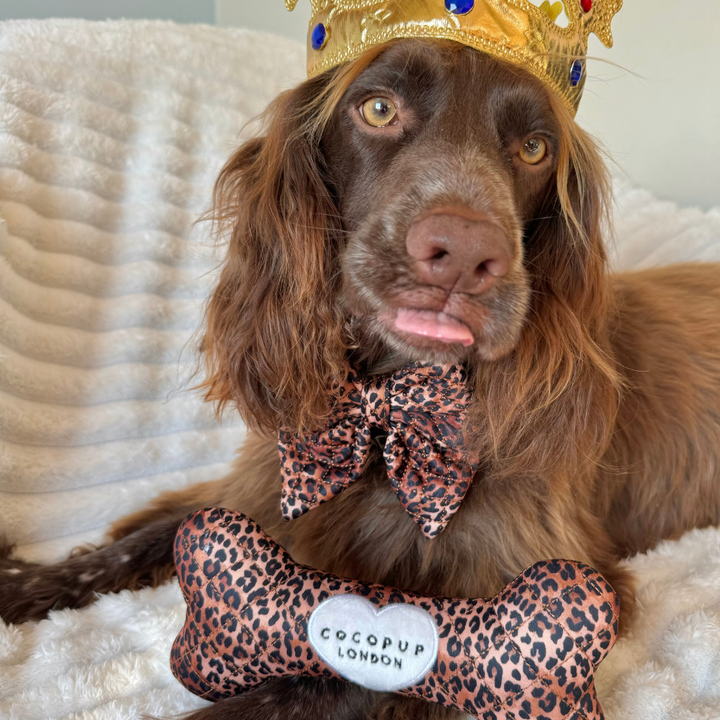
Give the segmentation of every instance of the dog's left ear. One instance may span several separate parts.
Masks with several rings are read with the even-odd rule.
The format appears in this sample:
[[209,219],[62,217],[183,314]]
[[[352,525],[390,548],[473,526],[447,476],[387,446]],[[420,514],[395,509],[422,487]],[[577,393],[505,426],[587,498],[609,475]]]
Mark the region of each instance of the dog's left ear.
[[339,237],[339,216],[324,179],[324,163],[320,148],[323,119],[332,103],[333,77],[321,76],[279,96],[266,112],[267,134],[244,144],[226,164],[217,180],[214,197],[214,218],[221,228],[229,229],[229,245],[218,284],[208,306],[204,349],[207,369],[206,398],[222,408],[227,403],[235,404],[249,426],[271,432],[281,425],[300,430],[319,426],[331,407],[333,389],[343,371],[344,352],[343,321],[335,303],[336,266]]

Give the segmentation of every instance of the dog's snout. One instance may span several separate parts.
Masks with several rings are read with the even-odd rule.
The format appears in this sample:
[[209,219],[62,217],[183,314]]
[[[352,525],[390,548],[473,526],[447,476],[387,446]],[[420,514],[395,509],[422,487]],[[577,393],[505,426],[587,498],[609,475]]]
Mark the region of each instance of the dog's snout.
[[502,229],[492,221],[483,219],[472,219],[454,214],[432,214],[413,223],[408,232],[406,241],[407,253],[414,259],[417,274],[421,281],[450,291],[477,295],[486,292],[499,279],[509,272],[511,265],[511,257],[508,239]]

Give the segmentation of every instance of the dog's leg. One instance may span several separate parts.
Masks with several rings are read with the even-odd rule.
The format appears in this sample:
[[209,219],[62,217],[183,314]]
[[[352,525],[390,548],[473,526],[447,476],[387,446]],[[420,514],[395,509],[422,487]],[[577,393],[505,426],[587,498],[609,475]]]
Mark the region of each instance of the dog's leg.
[[468,715],[420,699],[375,693],[344,681],[303,678],[288,678],[269,681],[256,689],[235,697],[217,703],[184,718],[184,720],[315,720],[319,718],[323,720],[460,720]]
[[83,607],[93,602],[97,594],[157,585],[171,576],[173,569],[173,542],[180,520],[167,518],[155,521],[119,541],[92,551],[81,551],[62,562],[52,565],[30,564],[8,558],[8,551],[0,552],[0,616],[5,622],[12,623],[41,619],[52,609]]
[[408,698],[400,696],[389,696],[385,695],[378,697],[368,720],[463,720],[469,715],[430,702],[415,698]]
[[253,690],[233,698],[222,701],[188,716],[185,720],[367,720],[372,705],[373,693],[350,683],[338,680],[326,680],[314,678],[288,678],[272,680]]
[[218,504],[230,478],[215,482],[199,484],[183,490],[162,495],[145,509],[119,521],[109,532],[110,543],[97,548],[78,548],[64,561],[51,565],[29,564],[10,557],[10,547],[0,548],[0,617],[11,623],[42,619],[52,609],[77,608],[92,604],[98,594],[160,585],[174,574],[173,544],[177,528],[189,513],[203,507]]
[[183,519],[192,511],[218,503],[225,481],[213,483],[204,483],[183,490],[162,495],[145,509],[121,520],[113,526],[109,534],[110,542],[98,548],[77,548],[67,560],[51,565],[27,564],[11,557],[9,547],[0,547],[0,615],[6,622],[15,623],[44,618],[50,610],[83,607],[94,602],[98,594],[159,585],[174,575],[173,545],[176,532]]
[[161,496],[147,508],[116,523],[109,533],[110,543],[98,548],[81,547],[76,549],[67,560],[51,565],[30,564],[11,557],[11,547],[0,545],[0,616],[7,622],[15,623],[44,618],[51,609],[78,608],[91,604],[98,594],[159,585],[174,574],[173,544],[176,531],[183,519],[191,512],[213,503],[216,493],[215,483],[207,483],[185,490]]
[[167,492],[160,495],[139,511],[123,517],[113,523],[107,533],[109,540],[117,541],[134,533],[160,520],[176,521],[176,528],[187,515],[197,510],[218,504],[225,493],[230,478],[224,478],[217,481],[197,484],[181,490]]
[[98,548],[77,548],[67,560],[51,565],[29,564],[10,557],[10,547],[0,548],[0,615],[6,622],[13,623],[42,619],[50,610],[83,607],[94,602],[98,594],[159,585],[174,575],[173,543],[177,529],[184,518],[192,511],[217,503],[224,486],[224,480],[216,483],[203,483],[183,490],[162,495],[147,508],[118,522],[109,533],[110,542]]
[[0,616],[7,622],[15,623],[43,618],[52,609],[83,607],[93,602],[98,594],[158,585],[174,575],[173,543],[176,531],[183,519],[192,512],[206,507],[217,506],[241,510],[268,529],[281,524],[279,466],[275,442],[251,436],[244,446],[242,455],[231,474],[218,481],[198,484],[182,490],[163,494],[142,510],[115,522],[108,535],[111,542],[97,549],[78,548],[66,561],[47,566],[26,563],[10,557],[10,546],[0,543]]

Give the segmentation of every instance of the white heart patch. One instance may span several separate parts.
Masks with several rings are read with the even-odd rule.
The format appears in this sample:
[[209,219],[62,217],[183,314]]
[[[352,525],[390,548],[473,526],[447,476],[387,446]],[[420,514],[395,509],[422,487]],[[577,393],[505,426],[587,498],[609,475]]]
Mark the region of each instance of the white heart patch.
[[359,685],[375,691],[391,692],[412,686],[424,678],[436,663],[438,652],[438,631],[432,616],[420,607],[409,604],[391,604],[378,611],[374,605],[364,598],[353,595],[341,595],[328,598],[313,611],[308,623],[308,635],[311,645],[322,659],[341,676]]

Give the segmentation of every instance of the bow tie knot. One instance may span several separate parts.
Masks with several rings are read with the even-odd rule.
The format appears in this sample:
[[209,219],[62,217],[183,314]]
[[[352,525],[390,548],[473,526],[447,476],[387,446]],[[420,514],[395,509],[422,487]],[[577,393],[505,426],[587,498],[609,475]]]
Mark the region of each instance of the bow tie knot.
[[389,393],[383,385],[382,379],[372,378],[363,382],[355,373],[351,372],[348,377],[348,382],[353,384],[356,389],[356,394],[353,394],[353,401],[359,400],[360,413],[370,427],[386,429],[391,405],[391,398]]
[[469,395],[466,388],[466,373],[462,367],[413,365],[389,376],[377,376],[363,380],[352,369],[341,389],[339,400],[326,428],[305,438],[281,429],[279,441],[283,482],[282,509],[286,519],[295,518],[333,497],[359,478],[368,454],[374,428],[386,435],[384,457],[391,485],[405,508],[429,538],[442,531],[464,498],[477,465],[462,448],[462,432]]

